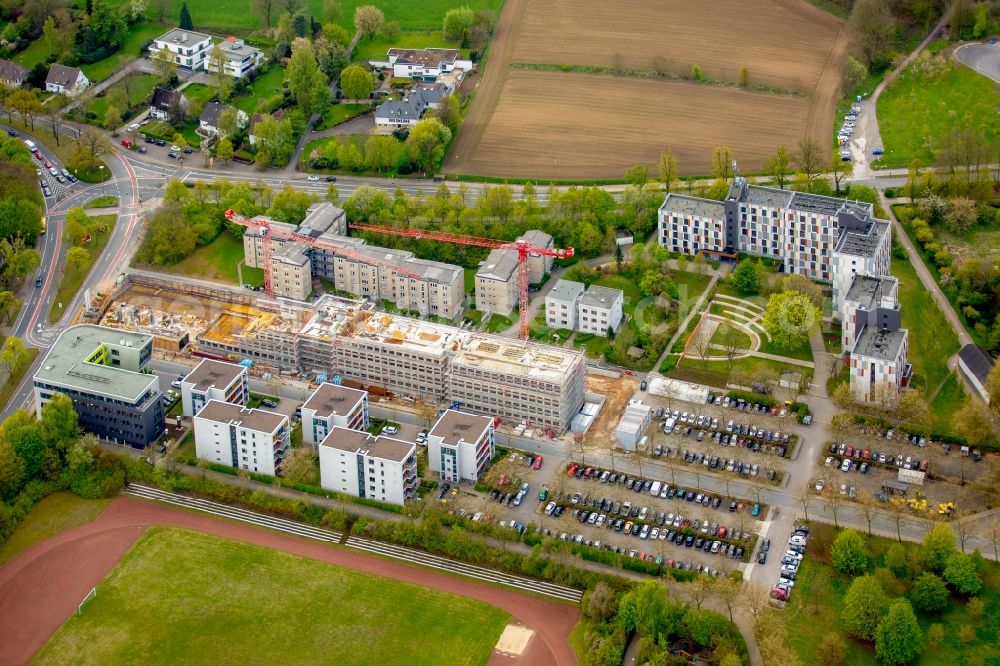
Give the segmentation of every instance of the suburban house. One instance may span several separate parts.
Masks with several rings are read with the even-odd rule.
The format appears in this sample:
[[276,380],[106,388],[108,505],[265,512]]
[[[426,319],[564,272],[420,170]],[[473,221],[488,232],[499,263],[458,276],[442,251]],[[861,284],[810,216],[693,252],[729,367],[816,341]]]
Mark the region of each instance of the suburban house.
[[[234,107],[216,102],[207,102],[204,107],[199,119],[199,124],[198,133],[207,137],[214,137],[219,133],[218,128],[219,119],[226,110]],[[248,121],[248,115],[244,111],[237,109],[237,122],[241,127],[245,127]]]
[[[248,133],[248,139],[251,146],[255,145],[256,141],[255,129],[257,124],[267,116],[267,114],[256,112],[252,117],[249,124]],[[270,116],[276,119],[282,118],[284,114],[284,109],[278,109]]]
[[173,60],[178,66],[186,69],[195,70],[203,69],[212,44],[211,36],[207,34],[175,28],[154,40],[150,48],[151,55],[165,51],[173,56]]
[[450,409],[445,411],[428,433],[427,439],[429,468],[433,471],[439,473],[442,481],[457,483],[463,480],[476,481],[483,473],[495,454],[495,442],[494,419],[489,417],[470,414]]
[[17,63],[9,60],[0,60],[0,82],[11,87],[19,87],[27,78],[29,74],[29,70]]
[[[246,45],[244,40],[230,35],[218,44],[226,59],[225,72],[237,79],[242,78],[263,63],[264,55],[259,49]],[[203,66],[208,71],[216,71],[211,62],[211,48]]]
[[386,61],[369,61],[375,69],[392,69],[392,76],[430,82],[437,81],[442,75],[455,72],[459,77],[473,68],[471,60],[461,60],[459,50],[455,49],[430,48],[424,49],[405,49],[393,48],[388,51]]
[[617,330],[621,323],[624,296],[622,290],[596,285],[591,285],[579,300],[577,330],[584,333],[591,333],[601,336],[606,336],[609,328],[613,331]]
[[395,438],[375,435],[363,431],[335,426],[320,444],[319,453],[321,487],[325,489],[357,497],[400,505],[416,496],[417,480],[416,455],[416,444]]
[[416,84],[406,95],[403,100],[393,100],[387,101],[377,107],[375,113],[375,127],[377,132],[381,134],[389,134],[402,127],[411,127],[417,123],[428,108],[439,108],[441,99],[449,93],[447,87],[440,83]]
[[323,382],[304,404],[301,411],[303,442],[315,444],[322,442],[335,427],[359,430],[367,430],[369,426],[368,395],[366,391]]
[[986,387],[987,379],[995,364],[995,360],[980,346],[971,343],[964,346],[958,353],[959,361],[959,367],[963,375],[979,396],[989,405],[991,397]]
[[248,403],[250,390],[248,370],[245,366],[204,358],[185,378],[180,381],[183,416],[191,417],[199,413],[204,406],[212,399],[244,406]]
[[491,251],[487,258],[480,266],[475,275],[476,310],[507,316],[518,306],[519,293],[518,255],[516,251],[495,249]]
[[74,96],[80,93],[90,85],[90,81],[82,71],[75,67],[70,67],[54,62],[50,67],[45,83],[45,90],[49,92]]
[[291,447],[291,435],[288,416],[259,409],[249,409],[242,405],[211,399],[194,418],[194,431],[196,454],[199,459],[231,467],[273,476]]
[[585,290],[585,285],[579,282],[559,279],[546,296],[545,301],[546,325],[552,328],[575,330],[577,326],[577,318],[579,303]]
[[189,105],[188,100],[182,93],[161,87],[155,87],[149,111],[149,115],[154,118],[161,119],[166,119],[172,105],[179,104],[181,108],[186,110]]

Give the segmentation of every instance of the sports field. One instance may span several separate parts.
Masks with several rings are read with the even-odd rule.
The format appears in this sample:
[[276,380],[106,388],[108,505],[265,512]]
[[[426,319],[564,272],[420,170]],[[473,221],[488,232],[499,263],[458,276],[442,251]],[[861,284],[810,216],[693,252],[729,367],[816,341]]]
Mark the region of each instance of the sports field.
[[485,664],[509,617],[506,612],[484,603],[386,579],[273,550],[177,528],[150,527],[99,586],[96,597],[85,608],[81,616],[69,618],[37,655],[35,664],[183,663],[228,664],[252,663],[423,664]]
[[[511,177],[620,178],[624,167],[640,161],[654,166],[661,151],[669,147],[677,154],[682,174],[708,173],[713,147],[730,146],[744,171],[758,170],[780,142],[791,146],[806,135],[827,142],[847,44],[846,22],[801,0],[717,0],[707,3],[667,0],[654,3],[635,0],[613,3],[596,0],[506,0],[485,70],[469,112],[443,167],[445,172]],[[689,76],[697,63],[707,83],[679,83],[676,78]],[[606,69],[603,75],[570,71],[573,66]],[[740,70],[746,67],[751,91],[739,88]],[[630,75],[612,73],[631,70]]]

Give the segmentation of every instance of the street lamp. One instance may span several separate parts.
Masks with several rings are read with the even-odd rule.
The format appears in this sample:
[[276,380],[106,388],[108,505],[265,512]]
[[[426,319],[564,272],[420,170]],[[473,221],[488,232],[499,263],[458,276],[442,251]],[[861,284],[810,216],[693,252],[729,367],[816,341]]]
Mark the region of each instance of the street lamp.
[[102,186],[102,196],[106,193],[105,188],[103,174],[105,167],[104,165],[99,165],[100,172],[100,178]]

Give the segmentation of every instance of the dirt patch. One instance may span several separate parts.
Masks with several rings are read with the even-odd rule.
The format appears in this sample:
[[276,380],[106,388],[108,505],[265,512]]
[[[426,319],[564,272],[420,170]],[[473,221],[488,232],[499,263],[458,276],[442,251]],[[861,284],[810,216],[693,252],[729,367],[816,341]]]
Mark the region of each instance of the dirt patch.
[[614,443],[614,432],[623,414],[628,401],[638,388],[638,382],[633,376],[623,375],[619,378],[611,378],[588,373],[586,381],[587,391],[604,394],[606,400],[597,418],[585,435],[583,442],[585,446],[599,447],[605,449]]
[[496,651],[504,655],[517,657],[523,654],[530,640],[534,633],[531,629],[521,626],[511,624],[506,626],[499,639],[496,646]]

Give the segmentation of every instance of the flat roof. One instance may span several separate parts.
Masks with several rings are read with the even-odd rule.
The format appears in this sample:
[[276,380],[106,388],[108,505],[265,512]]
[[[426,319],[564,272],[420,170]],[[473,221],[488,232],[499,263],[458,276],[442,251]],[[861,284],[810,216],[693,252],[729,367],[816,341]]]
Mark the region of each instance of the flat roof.
[[310,409],[315,411],[317,416],[326,417],[337,415],[347,415],[364,399],[366,391],[355,389],[324,382],[317,388],[303,406],[303,409]]
[[352,453],[360,452],[370,457],[379,458],[396,462],[403,462],[415,451],[415,444],[394,438],[371,434],[366,432],[335,426],[319,445]]
[[414,49],[390,48],[388,52],[389,57],[394,55],[397,56],[396,62],[419,64],[425,67],[429,66],[434,67],[439,66],[442,62],[449,63],[456,61],[461,53],[456,49],[438,48]]
[[723,202],[673,193],[668,193],[659,210],[663,211],[721,220],[725,219],[725,207]]
[[526,231],[517,239],[528,243],[537,247],[548,247],[552,245],[554,241],[553,237],[544,231],[533,229]]
[[245,367],[239,365],[210,359],[203,359],[184,379],[184,383],[192,383],[195,390],[204,391],[214,387],[225,388],[247,371]]
[[319,202],[312,205],[307,209],[305,218],[299,226],[300,230],[306,228],[322,232],[327,231],[333,224],[337,220],[346,215],[342,208],[335,206],[329,202]]
[[516,251],[495,249],[491,251],[486,259],[476,272],[476,277],[482,277],[488,279],[495,279],[508,282],[518,269],[518,257]]
[[548,293],[545,298],[565,302],[574,302],[586,288],[584,284],[579,282],[569,280],[559,279]]
[[494,335],[478,333],[470,334],[466,333],[462,339],[462,345],[451,365],[464,365],[488,371],[560,383],[565,382],[568,374],[574,365],[582,361],[584,353],[581,349],[570,349],[546,345],[531,341],[523,341]]
[[761,205],[776,208],[787,208],[792,198],[793,192],[777,188],[755,185],[749,185],[742,200],[745,203],[753,205]]
[[846,295],[845,300],[858,303],[865,309],[872,309],[880,306],[882,295],[891,293],[896,289],[897,279],[891,276],[877,277],[857,275]]
[[616,429],[624,432],[633,433],[637,433],[641,430],[650,414],[650,406],[639,402],[632,402],[627,407]]
[[885,234],[889,232],[889,223],[881,220],[872,220],[863,232],[847,229],[841,229],[834,252],[865,257],[873,257],[881,243]]
[[117,397],[129,402],[135,402],[151,389],[159,391],[159,381],[156,375],[90,362],[85,360],[102,346],[122,348],[140,348],[152,342],[153,336],[124,330],[86,324],[71,327],[63,331],[49,350],[34,377],[35,381],[76,389],[88,393]]
[[228,402],[216,400],[210,400],[198,413],[196,417],[227,424],[237,422],[243,427],[262,432],[272,433],[288,420],[286,416],[265,410],[248,408]]
[[[210,35],[203,33],[178,28],[174,28],[156,39],[155,41],[166,41],[178,44],[195,44],[201,41],[211,39]],[[182,41],[183,36],[187,36],[187,41]]]
[[853,353],[859,355],[888,361],[892,361],[896,359],[902,345],[908,334],[907,329],[881,329],[875,326],[869,325],[864,328],[855,345]]
[[456,446],[462,441],[474,444],[489,428],[493,420],[489,417],[470,414],[448,408],[441,416],[429,432],[428,436],[440,437],[445,444]]
[[610,308],[616,300],[623,297],[623,291],[618,289],[597,285],[591,285],[583,295],[581,301],[581,305],[593,307]]

